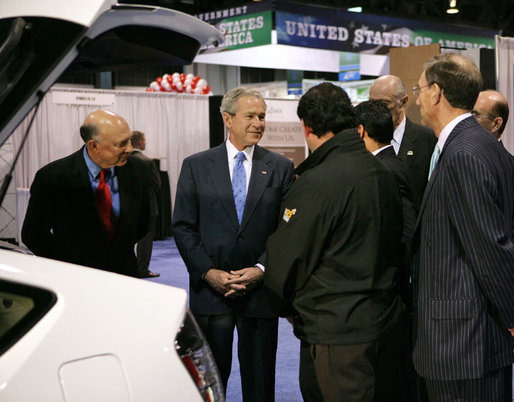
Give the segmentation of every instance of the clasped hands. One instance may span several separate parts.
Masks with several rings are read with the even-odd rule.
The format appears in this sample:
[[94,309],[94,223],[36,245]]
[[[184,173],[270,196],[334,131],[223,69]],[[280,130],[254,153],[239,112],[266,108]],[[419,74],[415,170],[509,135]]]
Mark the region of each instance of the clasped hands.
[[204,277],[207,282],[213,289],[227,297],[233,298],[244,295],[251,289],[260,283],[263,279],[264,273],[259,267],[248,267],[235,271],[228,272],[212,268],[208,270]]

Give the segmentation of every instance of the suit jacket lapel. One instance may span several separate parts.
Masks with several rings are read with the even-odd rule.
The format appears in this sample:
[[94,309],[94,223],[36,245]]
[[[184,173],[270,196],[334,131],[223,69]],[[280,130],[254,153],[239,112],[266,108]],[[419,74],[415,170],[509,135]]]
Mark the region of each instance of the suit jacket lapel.
[[223,143],[216,148],[215,148],[206,167],[206,173],[210,178],[230,218],[236,226],[239,226],[235,204],[232,194],[232,187],[230,179],[230,174],[228,166],[228,157],[226,149],[226,144]]
[[81,201],[77,203],[77,214],[85,214],[85,220],[89,222],[93,225],[97,226],[102,229],[94,232],[99,233],[103,231],[105,232],[105,240],[107,240],[108,236],[104,226],[100,219],[96,205],[94,200],[94,196],[87,168],[82,153],[84,148],[81,148],[76,154],[72,175],[72,183],[71,188],[73,188],[74,198]]
[[[404,134],[400,146],[398,154],[404,161],[409,151],[412,152],[409,156],[412,156],[415,148],[416,137],[412,135],[411,129],[411,124],[410,120],[406,118],[406,122]],[[409,162],[412,158],[408,158]]]
[[272,174],[271,168],[271,159],[268,154],[265,153],[262,148],[256,145],[254,151],[252,163],[252,171],[249,184],[249,188],[246,200],[242,221],[240,227],[240,231],[242,231],[250,219],[250,218],[255,210],[262,195],[267,186]]

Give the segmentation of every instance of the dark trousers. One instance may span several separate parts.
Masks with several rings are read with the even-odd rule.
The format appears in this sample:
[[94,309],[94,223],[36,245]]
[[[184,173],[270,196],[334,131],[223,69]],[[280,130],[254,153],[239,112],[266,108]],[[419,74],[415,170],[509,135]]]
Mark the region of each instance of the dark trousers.
[[350,401],[397,401],[402,400],[405,387],[403,367],[400,360],[402,341],[405,337],[405,323],[401,322],[392,329],[380,339],[366,343],[349,345],[303,344],[301,348],[300,371],[300,386],[304,400],[314,402],[323,401],[327,402]]
[[429,399],[430,401],[445,402],[459,401],[472,402],[512,402],[512,366],[502,368],[489,373],[483,378],[476,379],[447,381],[426,379],[426,383]]
[[144,278],[149,268],[152,252],[153,246],[154,226],[155,228],[156,217],[154,216],[149,219],[149,231],[143,238],[138,241],[136,249],[139,276]]
[[278,330],[278,318],[256,318],[244,317],[234,313],[219,315],[194,315],[207,339],[212,351],[220,373],[225,391],[230,373],[232,361],[232,349],[234,326],[238,332],[238,357],[240,366],[243,401],[248,402],[253,401],[257,402],[274,401],[275,387],[275,373]]

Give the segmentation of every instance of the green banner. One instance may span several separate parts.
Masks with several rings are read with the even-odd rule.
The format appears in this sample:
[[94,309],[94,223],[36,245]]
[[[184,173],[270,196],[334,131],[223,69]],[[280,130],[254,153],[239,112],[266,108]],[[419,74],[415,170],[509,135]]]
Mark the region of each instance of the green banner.
[[[272,10],[251,14],[223,19],[214,25],[224,34],[224,41],[217,49],[217,51],[238,49],[271,44],[272,16]],[[210,51],[215,50],[211,48]]]

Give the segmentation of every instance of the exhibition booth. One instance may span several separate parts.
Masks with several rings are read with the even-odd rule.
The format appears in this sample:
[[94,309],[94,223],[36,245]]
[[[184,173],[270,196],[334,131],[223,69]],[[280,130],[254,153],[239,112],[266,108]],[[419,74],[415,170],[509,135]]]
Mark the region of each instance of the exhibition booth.
[[[470,56],[492,79],[493,85],[506,96],[512,108],[514,101],[514,39],[496,36],[488,30],[429,24],[425,22],[336,11],[308,6],[294,11],[287,2],[278,1],[274,12],[267,8],[270,3],[249,3],[248,7],[237,10],[220,10],[197,16],[218,27],[225,35],[225,44],[217,48],[204,49],[197,57],[194,65],[185,69],[206,77],[215,96],[168,92],[145,92],[145,87],[138,90],[103,90],[55,86],[43,97],[16,167],[7,205],[15,219],[16,235],[0,235],[20,239],[20,231],[29,196],[29,189],[37,170],[48,163],[70,154],[82,146],[78,128],[91,111],[102,108],[118,113],[126,119],[131,129],[144,132],[147,137],[146,155],[158,160],[166,182],[164,193],[169,192],[169,198],[160,201],[169,204],[161,213],[167,222],[162,225],[161,236],[169,234],[171,222],[171,207],[182,162],[185,157],[208,148],[223,140],[223,135],[213,142],[214,124],[222,125],[217,103],[225,91],[240,84],[237,77],[228,81],[207,73],[215,66],[248,66],[266,68],[339,72],[340,80],[354,79],[364,75],[394,74],[403,79],[410,95],[428,58],[443,51],[458,51]],[[296,116],[297,101],[302,92],[318,81],[300,79],[300,83],[289,80],[282,83],[257,84],[265,96],[270,93],[284,98],[267,99],[267,131],[260,144],[283,154],[298,164],[307,156],[307,150],[300,124]],[[337,81],[349,93],[354,103],[367,99],[367,90],[372,81]],[[11,155],[18,150],[31,118],[32,111],[15,131],[9,143]],[[510,119],[502,139],[506,148],[514,154],[514,119]],[[480,49],[495,49],[493,65],[482,65]],[[412,95],[408,109],[409,119],[420,121]],[[357,66],[344,61],[347,52],[358,53]],[[210,98],[218,98],[214,104]]]

